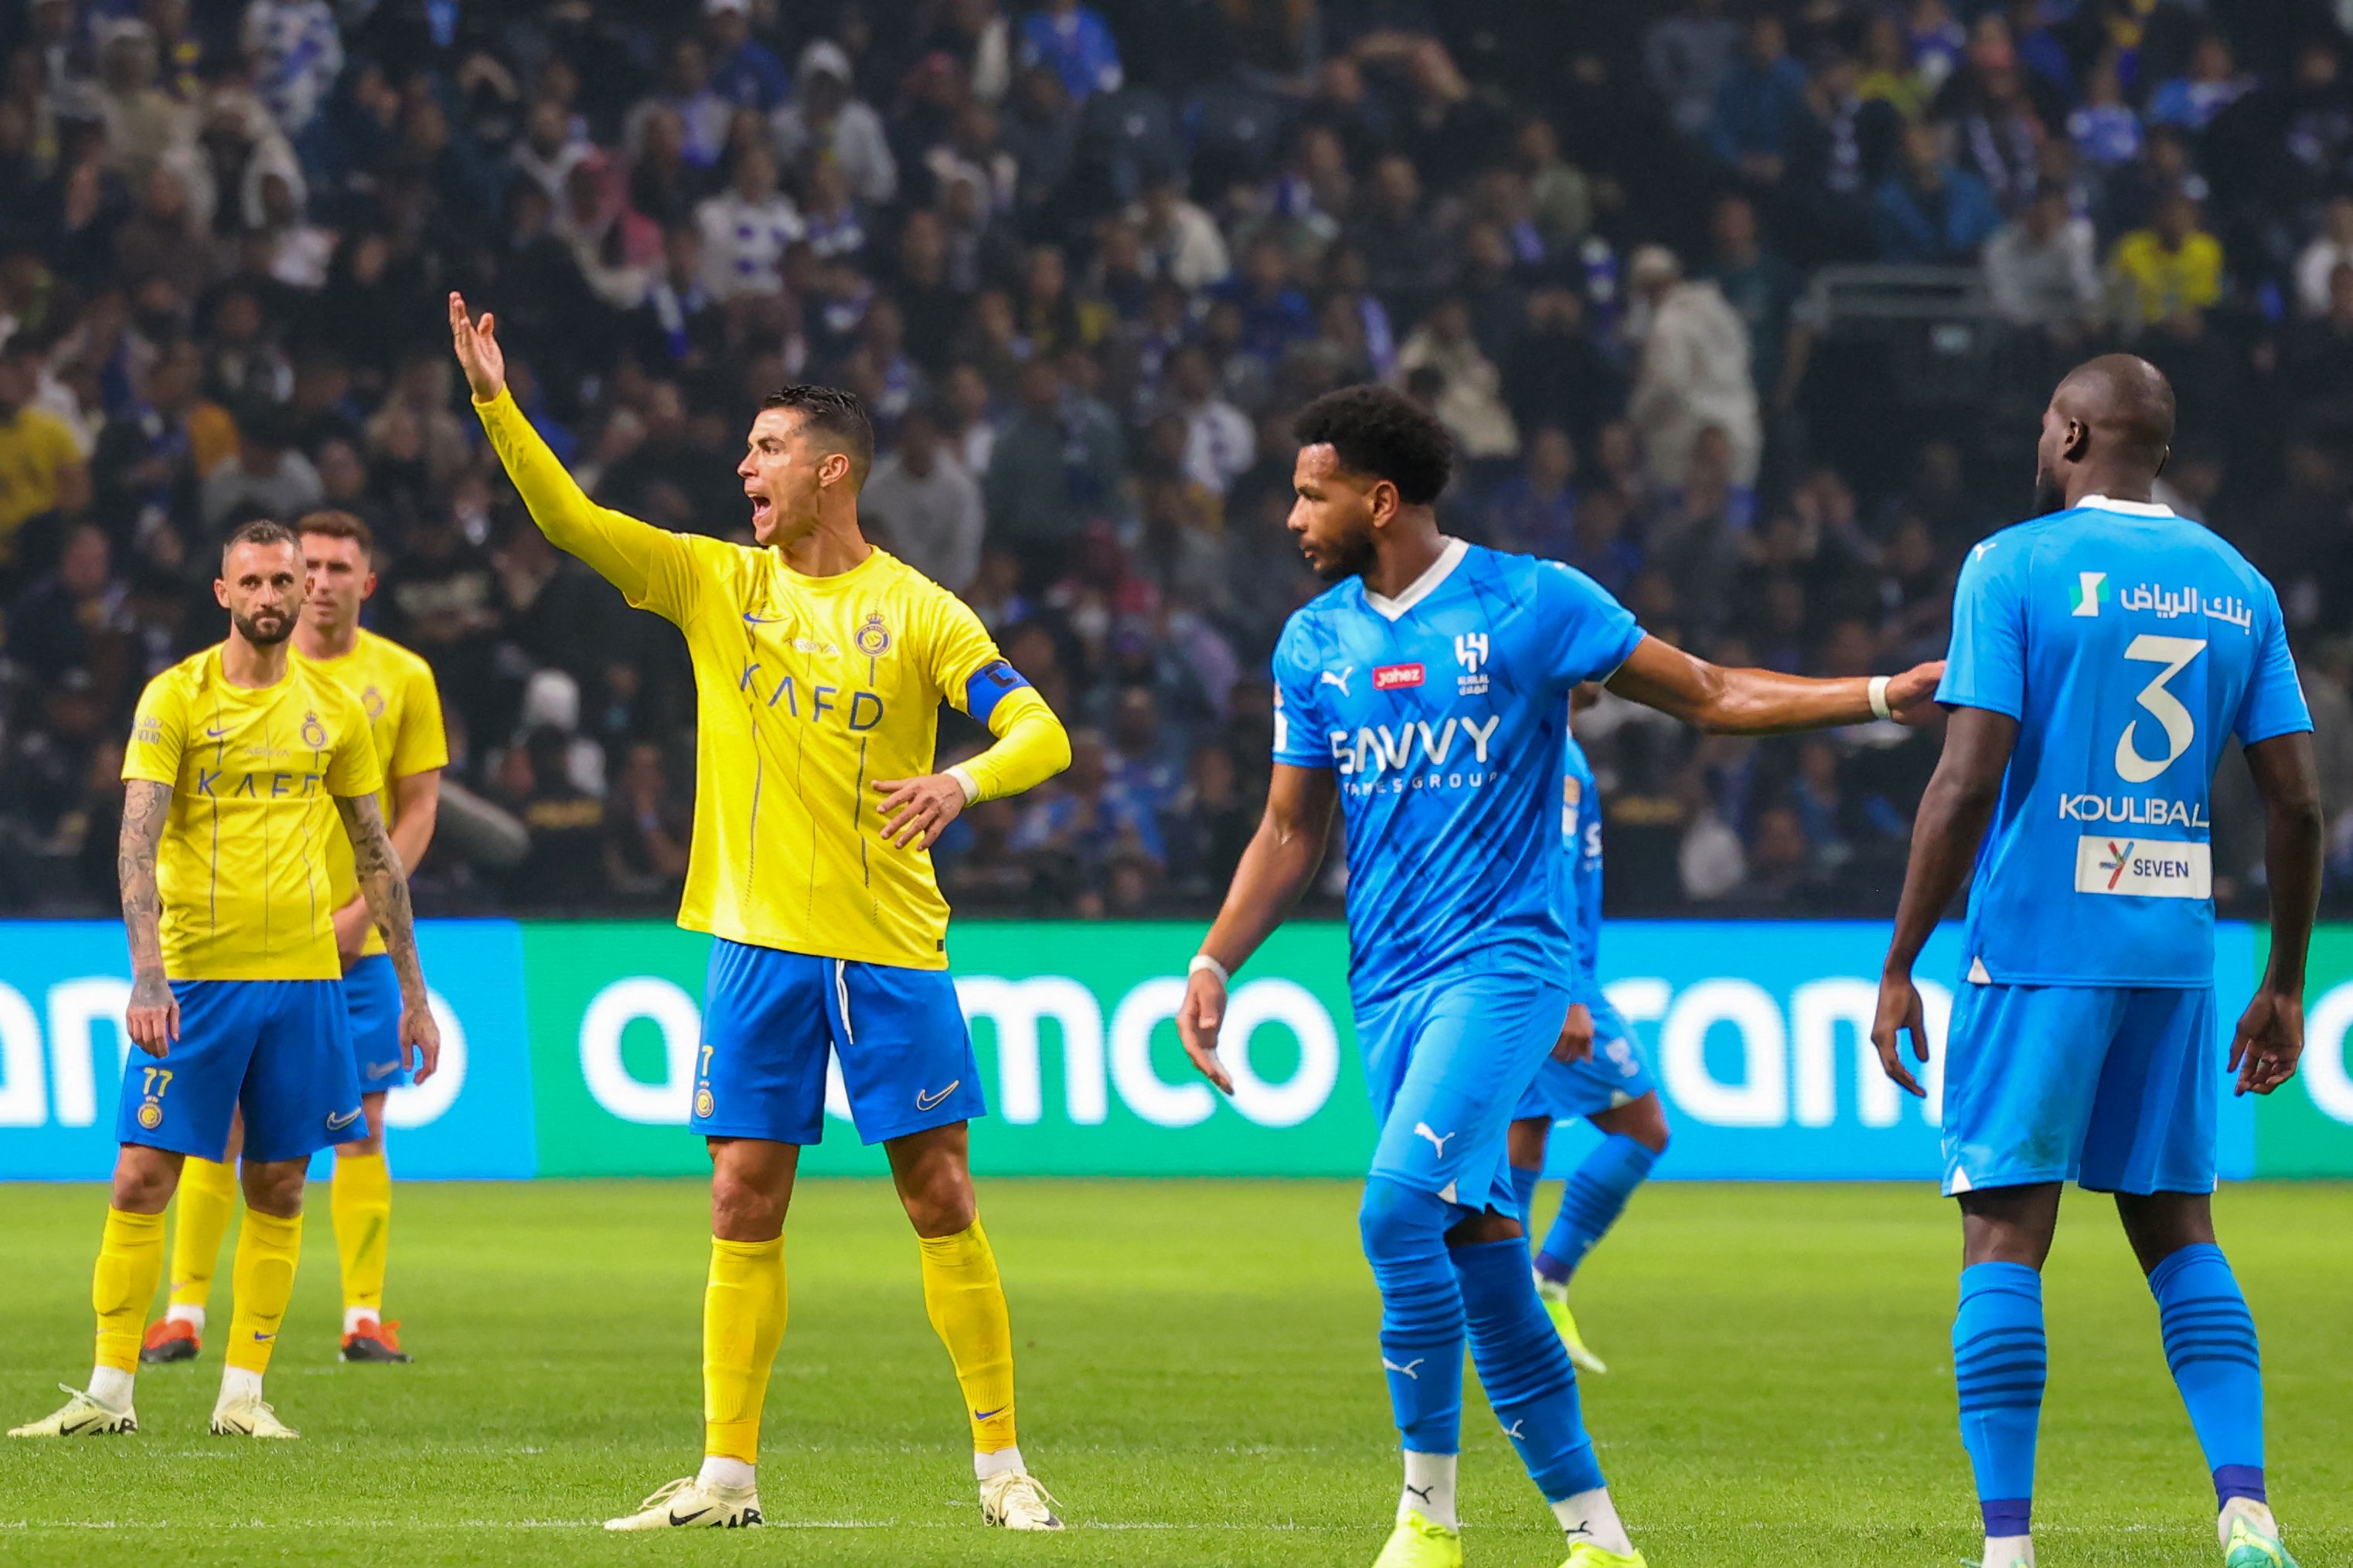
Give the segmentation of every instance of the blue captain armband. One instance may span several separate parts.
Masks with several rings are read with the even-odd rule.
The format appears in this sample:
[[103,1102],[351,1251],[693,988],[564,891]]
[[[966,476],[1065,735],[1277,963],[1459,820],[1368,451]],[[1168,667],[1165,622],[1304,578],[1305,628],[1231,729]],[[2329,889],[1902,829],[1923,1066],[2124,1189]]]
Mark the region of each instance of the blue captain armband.
[[998,658],[987,663],[970,676],[965,684],[965,708],[971,718],[986,724],[997,705],[1014,690],[1030,688],[1030,683],[1004,658]]

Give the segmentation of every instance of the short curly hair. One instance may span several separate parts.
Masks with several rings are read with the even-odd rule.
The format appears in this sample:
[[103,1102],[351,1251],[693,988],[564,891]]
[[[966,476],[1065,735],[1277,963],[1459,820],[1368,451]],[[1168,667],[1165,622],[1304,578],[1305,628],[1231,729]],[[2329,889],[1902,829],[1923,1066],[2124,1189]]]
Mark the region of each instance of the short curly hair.
[[862,400],[852,391],[811,384],[790,384],[768,395],[763,401],[762,409],[790,409],[803,414],[802,429],[816,434],[849,458],[853,483],[861,487],[871,467],[874,449],[873,428]]
[[1434,502],[1449,483],[1453,466],[1453,444],[1448,432],[1433,415],[1394,390],[1378,384],[1366,384],[1336,389],[1312,401],[1293,419],[1293,433],[1302,446],[1331,445],[1343,468],[1390,481],[1406,505],[1425,505]]

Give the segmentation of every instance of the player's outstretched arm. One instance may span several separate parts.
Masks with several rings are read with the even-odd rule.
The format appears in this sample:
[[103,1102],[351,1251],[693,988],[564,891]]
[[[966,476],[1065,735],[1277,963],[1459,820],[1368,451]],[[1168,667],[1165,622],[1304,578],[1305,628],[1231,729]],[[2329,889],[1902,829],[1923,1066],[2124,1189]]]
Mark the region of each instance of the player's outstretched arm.
[[179,1008],[165,974],[160,942],[160,901],[156,876],[157,850],[174,792],[171,785],[145,779],[131,779],[125,784],[125,801],[118,843],[118,873],[122,910],[134,978],[125,1021],[133,1043],[152,1057],[164,1057],[179,1034]]
[[1267,804],[1261,825],[1241,857],[1221,909],[1198,952],[1177,1016],[1181,1041],[1194,1065],[1224,1093],[1232,1094],[1232,1080],[1216,1055],[1226,1005],[1228,980],[1284,918],[1313,879],[1323,859],[1337,796],[1335,778],[1329,770],[1278,763],[1273,767]]
[[1898,676],[1811,679],[1760,669],[1717,667],[1655,637],[1645,637],[1606,686],[1618,695],[1665,712],[1709,732],[1747,734],[1789,732],[1869,722],[1881,717],[1915,725],[1927,718],[1943,668],[1942,661],[1922,664]]
[[558,547],[581,558],[637,604],[646,599],[655,554],[668,536],[651,525],[594,503],[540,437],[507,390],[503,350],[496,342],[494,316],[486,311],[478,321],[470,317],[462,297],[453,290],[448,300],[454,350],[471,390],[473,405],[490,440],[538,528]]
[[440,1046],[437,1024],[432,1016],[416,943],[410,897],[406,879],[374,795],[334,797],[338,812],[352,844],[357,879],[373,918],[385,935],[404,1002],[400,1030],[403,1067],[415,1068],[415,1082],[423,1083],[437,1069]]
[[2248,745],[2243,752],[2265,810],[2267,878],[2270,898],[2270,953],[2264,975],[2235,1030],[2229,1064],[2237,1074],[2236,1092],[2267,1094],[2295,1074],[2304,1046],[2303,998],[2308,942],[2314,923],[2323,869],[2324,832],[2315,748],[2310,731],[2293,731]]
[[1900,1058],[1899,1035],[1910,1033],[1915,1060],[1926,1062],[1929,1053],[1923,1005],[1911,974],[1919,952],[1972,868],[2016,741],[2018,721],[1989,709],[1955,708],[1940,759],[1915,820],[1907,870],[1880,986],[1873,1041],[1887,1077],[1914,1095],[1925,1097],[1925,1090]]

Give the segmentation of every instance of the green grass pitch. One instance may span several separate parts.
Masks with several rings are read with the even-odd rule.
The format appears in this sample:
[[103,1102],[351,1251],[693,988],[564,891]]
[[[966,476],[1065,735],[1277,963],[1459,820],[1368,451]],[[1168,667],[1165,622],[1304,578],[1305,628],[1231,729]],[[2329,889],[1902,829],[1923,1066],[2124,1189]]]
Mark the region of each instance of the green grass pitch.
[[[1377,1306],[1354,1237],[1355,1186],[1340,1183],[997,1183],[983,1190],[1015,1317],[1025,1450],[1073,1526],[1062,1538],[1008,1537],[980,1526],[955,1389],[922,1309],[913,1242],[882,1184],[810,1182],[797,1194],[788,1247],[792,1319],[770,1390],[761,1478],[769,1530],[610,1539],[593,1525],[697,1462],[704,1194],[691,1182],[405,1186],[397,1194],[391,1301],[417,1363],[390,1368],[335,1364],[334,1261],[322,1191],[314,1191],[306,1258],[269,1388],[302,1441],[269,1447],[206,1436],[222,1321],[201,1363],[142,1375],[135,1438],[0,1444],[0,1561],[45,1564],[287,1562],[383,1564],[786,1562],[834,1564],[1364,1564],[1382,1540],[1398,1483],[1373,1339]],[[1951,1209],[1920,1188],[1660,1184],[1645,1191],[1580,1281],[1581,1321],[1614,1371],[1585,1381],[1586,1410],[1623,1513],[1657,1568],[1898,1563],[1948,1568],[1974,1553],[1974,1509],[1954,1423],[1947,1337],[1958,1237]],[[2052,1376],[2043,1430],[2037,1532],[2048,1565],[2217,1563],[2207,1479],[2158,1352],[2154,1311],[2102,1200],[2072,1194],[2048,1287]],[[2225,1242],[2254,1305],[2268,1365],[2273,1498],[2306,1568],[2353,1560],[2353,1233],[2343,1187],[2237,1186],[2219,1202]],[[0,1187],[0,1417],[36,1417],[90,1364],[89,1271],[103,1200],[95,1187]],[[1462,1497],[1472,1564],[1552,1568],[1564,1553],[1550,1519],[1474,1392],[1467,1413]]]

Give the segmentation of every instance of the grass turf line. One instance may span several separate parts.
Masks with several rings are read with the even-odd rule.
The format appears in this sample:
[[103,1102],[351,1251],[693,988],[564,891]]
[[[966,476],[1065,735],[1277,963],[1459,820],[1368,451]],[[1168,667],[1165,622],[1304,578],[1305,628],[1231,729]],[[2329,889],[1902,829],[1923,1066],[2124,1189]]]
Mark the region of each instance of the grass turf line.
[[[205,1435],[228,1304],[226,1251],[204,1360],[142,1375],[136,1438],[0,1444],[0,1562],[61,1565],[173,1560],[444,1564],[772,1559],[838,1563],[1340,1564],[1370,1561],[1397,1496],[1395,1451],[1373,1342],[1378,1310],[1354,1236],[1355,1185],[1315,1182],[984,1182],[984,1206],[1008,1282],[1018,1348],[1024,1450],[1074,1527],[1062,1538],[1009,1537],[980,1526],[953,1377],[923,1316],[913,1238],[882,1183],[807,1182],[797,1194],[788,1245],[793,1315],[771,1386],[762,1474],[767,1535],[681,1531],[655,1544],[592,1529],[697,1461],[706,1194],[692,1182],[408,1184],[398,1189],[389,1305],[420,1359],[409,1367],[338,1366],[334,1262],[322,1190],[314,1192],[304,1263],[269,1390],[301,1442],[259,1446]],[[1623,1513],[1658,1568],[1821,1563],[1954,1564],[1975,1552],[1974,1507],[1955,1426],[1947,1337],[1958,1242],[1951,1207],[1916,1187],[1661,1184],[1646,1189],[1579,1279],[1579,1321],[1614,1371],[1583,1382],[1587,1412]],[[2047,1285],[2052,1368],[2036,1513],[2047,1563],[2212,1565],[2211,1491],[2158,1349],[2154,1310],[2103,1200],[2072,1194]],[[2306,1563],[2353,1561],[2353,1243],[2345,1187],[2242,1185],[2218,1200],[2220,1226],[2263,1332],[2274,1500]],[[0,1277],[0,1420],[34,1418],[89,1366],[88,1277],[104,1202],[96,1187],[0,1187],[9,1267]],[[1552,1568],[1559,1535],[1474,1391],[1466,1408],[1462,1499],[1474,1564]]]

